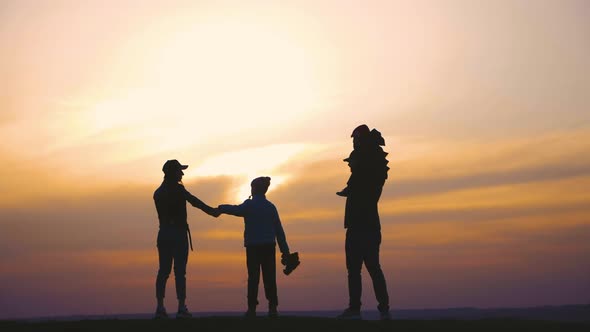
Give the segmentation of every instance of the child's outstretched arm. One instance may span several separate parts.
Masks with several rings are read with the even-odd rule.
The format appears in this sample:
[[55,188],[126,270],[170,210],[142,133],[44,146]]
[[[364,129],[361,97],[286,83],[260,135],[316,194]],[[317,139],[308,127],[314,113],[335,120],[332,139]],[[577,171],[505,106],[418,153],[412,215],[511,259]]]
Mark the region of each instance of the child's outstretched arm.
[[231,215],[243,217],[246,213],[249,200],[245,200],[242,204],[238,205],[234,205],[224,204],[218,206],[218,212],[223,213]]

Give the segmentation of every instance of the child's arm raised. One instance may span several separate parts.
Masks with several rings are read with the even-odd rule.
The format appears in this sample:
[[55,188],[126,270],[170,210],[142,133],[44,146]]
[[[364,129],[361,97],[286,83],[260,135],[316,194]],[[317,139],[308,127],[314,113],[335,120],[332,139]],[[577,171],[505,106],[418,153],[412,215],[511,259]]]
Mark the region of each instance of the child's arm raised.
[[247,213],[247,209],[249,200],[245,200],[242,204],[238,205],[234,205],[224,204],[218,206],[219,213],[223,213],[231,215],[243,217]]

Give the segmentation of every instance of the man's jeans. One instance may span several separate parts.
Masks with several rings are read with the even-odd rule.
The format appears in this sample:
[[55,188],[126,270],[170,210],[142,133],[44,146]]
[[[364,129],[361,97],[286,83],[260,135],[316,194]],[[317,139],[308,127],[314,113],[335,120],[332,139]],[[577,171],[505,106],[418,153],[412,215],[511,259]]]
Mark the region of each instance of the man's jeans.
[[165,293],[166,283],[172,269],[173,262],[174,264],[174,269],[176,288],[176,292],[178,300],[184,300],[186,297],[186,280],[185,276],[188,257],[188,247],[187,230],[183,227],[161,227],[158,233],[157,244],[159,256],[159,268],[156,280],[156,298],[165,298]]
[[254,245],[246,247],[246,255],[248,274],[248,292],[247,296],[249,309],[255,309],[257,304],[258,290],[260,275],[260,270],[262,269],[263,280],[266,299],[268,300],[270,307],[278,305],[277,287],[276,280],[276,263],[275,244],[265,244],[263,245]]
[[348,272],[349,307],[354,310],[360,310],[362,287],[361,274],[362,264],[364,263],[372,280],[376,298],[379,304],[379,311],[389,311],[389,298],[387,290],[385,278],[379,262],[379,250],[381,242],[381,234],[380,230],[359,230],[347,229],[345,246],[346,256],[346,264]]

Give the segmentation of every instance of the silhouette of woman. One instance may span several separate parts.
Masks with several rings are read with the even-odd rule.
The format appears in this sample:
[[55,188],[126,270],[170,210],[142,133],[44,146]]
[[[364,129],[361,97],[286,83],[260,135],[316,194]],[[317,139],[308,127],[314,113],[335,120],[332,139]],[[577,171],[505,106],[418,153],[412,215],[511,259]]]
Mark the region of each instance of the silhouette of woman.
[[174,271],[178,304],[177,318],[188,318],[192,317],[185,303],[186,295],[186,281],[185,277],[189,243],[192,251],[192,242],[187,221],[187,215],[186,202],[210,215],[216,217],[220,216],[218,210],[207,205],[187,191],[181,181],[185,170],[189,166],[180,164],[177,160],[167,160],[163,166],[164,178],[163,182],[155,192],[153,196],[159,219],[159,230],[157,240],[159,259],[159,268],[156,280],[156,289],[157,307],[154,319],[168,318],[163,302],[165,295],[166,283],[174,263]]

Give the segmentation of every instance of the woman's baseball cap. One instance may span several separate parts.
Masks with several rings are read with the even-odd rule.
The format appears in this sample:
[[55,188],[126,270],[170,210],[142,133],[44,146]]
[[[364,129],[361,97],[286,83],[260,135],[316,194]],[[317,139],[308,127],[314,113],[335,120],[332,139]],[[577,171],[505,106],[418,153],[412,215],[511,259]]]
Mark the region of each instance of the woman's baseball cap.
[[184,170],[188,168],[188,165],[182,165],[178,160],[174,159],[172,160],[167,160],[164,164],[162,168],[162,171],[166,174],[180,170]]

